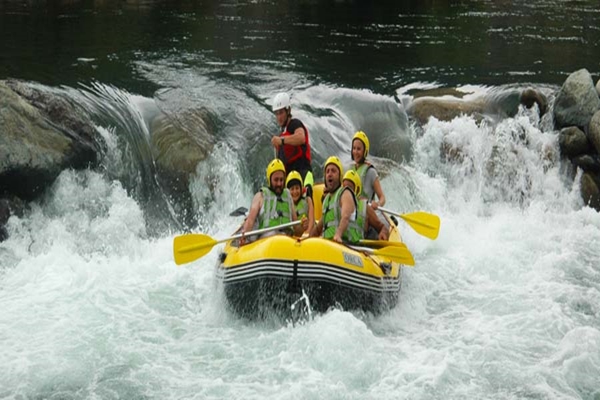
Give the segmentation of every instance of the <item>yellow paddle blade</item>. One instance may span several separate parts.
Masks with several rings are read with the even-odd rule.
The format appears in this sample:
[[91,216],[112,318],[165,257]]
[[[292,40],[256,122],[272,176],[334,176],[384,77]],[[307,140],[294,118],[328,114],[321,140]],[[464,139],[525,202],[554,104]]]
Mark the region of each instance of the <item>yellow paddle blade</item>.
[[179,265],[191,262],[209,253],[213,246],[218,243],[216,240],[209,236],[204,234],[184,234],[186,235],[175,236],[173,244],[174,259],[176,264]]
[[406,248],[406,245],[404,243],[396,241],[372,240],[368,239],[367,239],[366,239],[358,241],[360,245],[365,246],[376,248],[380,248],[390,246],[401,247]]
[[436,215],[421,211],[412,213],[398,215],[403,219],[418,233],[431,239],[436,239],[439,233],[440,221],[439,217]]
[[406,247],[392,246],[388,246],[377,250],[373,250],[372,254],[375,255],[388,258],[395,262],[406,265],[412,266],[416,265],[414,259],[410,251]]

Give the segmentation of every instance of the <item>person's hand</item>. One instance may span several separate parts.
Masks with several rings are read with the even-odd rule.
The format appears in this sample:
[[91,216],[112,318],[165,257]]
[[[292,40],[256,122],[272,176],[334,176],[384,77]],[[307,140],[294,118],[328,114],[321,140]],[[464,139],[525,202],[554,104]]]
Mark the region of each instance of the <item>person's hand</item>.
[[306,197],[310,197],[312,200],[313,190],[312,185],[308,185],[305,187],[306,191],[305,190]]
[[301,226],[304,232],[305,231],[308,229],[308,218],[307,220],[306,216],[303,216],[301,220]]
[[274,147],[278,147],[280,146],[282,141],[280,137],[278,136],[273,136],[271,140],[271,142]]
[[379,237],[378,235],[379,240],[386,241],[387,241],[389,237],[387,229],[381,229],[380,233],[379,231]]
[[342,243],[342,239],[340,235],[337,233],[336,233],[333,238],[333,241],[340,243]]
[[370,203],[373,210],[377,210],[379,206],[378,202],[377,201],[373,201]]
[[241,235],[242,235],[239,240],[239,245],[240,247],[244,245],[245,243],[245,233],[242,229]]

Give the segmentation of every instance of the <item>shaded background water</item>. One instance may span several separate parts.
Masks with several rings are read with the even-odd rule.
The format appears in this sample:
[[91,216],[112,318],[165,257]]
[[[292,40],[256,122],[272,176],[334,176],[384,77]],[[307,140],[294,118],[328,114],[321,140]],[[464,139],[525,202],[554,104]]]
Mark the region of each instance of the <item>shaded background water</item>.
[[[493,2],[489,1],[359,2],[206,2],[114,1],[15,2],[0,0],[0,79],[15,78],[38,83],[83,103],[110,147],[101,171],[65,171],[25,217],[9,219],[10,239],[0,245],[0,398],[213,398],[400,399],[404,398],[599,399],[600,395],[600,215],[582,204],[578,188],[547,155],[558,148],[550,113],[540,118],[535,111],[521,109],[515,117],[482,124],[467,116],[448,122],[432,121],[420,128],[409,122],[401,105],[416,89],[460,86],[490,94],[534,85],[551,99],[569,73],[584,67],[599,79],[600,10],[594,1]],[[403,226],[404,237],[418,264],[405,272],[399,306],[379,317],[334,310],[300,326],[239,320],[225,311],[214,276],[216,251],[194,263],[177,269],[172,260],[172,237],[179,231],[150,228],[147,202],[163,205],[159,186],[153,180],[152,160],[145,157],[149,119],[157,104],[165,110],[207,107],[215,118],[217,145],[190,186],[201,222],[197,229],[220,238],[229,234],[240,221],[226,215],[240,205],[248,205],[270,155],[268,140],[277,128],[268,107],[269,99],[281,89],[292,92],[294,111],[311,129],[317,167],[330,154],[346,156],[352,133],[362,127],[373,139],[373,153],[389,172],[383,180],[390,208],[403,212],[424,209],[441,215],[441,236],[432,243]],[[440,159],[439,148],[444,140],[462,147],[464,158],[450,164]],[[210,194],[205,189],[206,176],[218,177]],[[155,218],[178,219],[168,213]],[[485,168],[493,161],[494,173]]]
[[215,63],[215,74],[265,64],[281,79],[289,78],[291,87],[300,74],[313,82],[331,82],[337,85],[371,89],[379,93],[392,94],[397,87],[418,81],[439,82],[444,85],[485,84],[491,85],[527,82],[561,84],[567,74],[578,68],[586,68],[593,73],[598,71],[598,46],[600,11],[594,1],[418,1],[410,2],[310,1],[228,1],[224,2],[192,1],[98,1],[16,2],[4,0],[0,3],[1,64],[0,77],[17,77],[54,85],[76,85],[82,81],[97,80],[150,96],[161,83],[148,81],[136,62],[155,62],[173,58],[184,67],[202,67],[211,61]]

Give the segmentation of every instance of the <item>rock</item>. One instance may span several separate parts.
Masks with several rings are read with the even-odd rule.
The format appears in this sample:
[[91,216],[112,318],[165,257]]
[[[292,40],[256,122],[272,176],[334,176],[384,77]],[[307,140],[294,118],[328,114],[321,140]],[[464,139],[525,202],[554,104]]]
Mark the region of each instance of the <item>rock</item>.
[[9,80],[5,84],[23,98],[30,104],[39,110],[48,120],[57,125],[64,128],[63,133],[73,138],[76,145],[82,143],[92,148],[96,154],[106,150],[106,146],[101,136],[97,134],[92,122],[86,111],[82,109],[71,100],[61,97],[54,93],[44,91],[40,88],[14,80]]
[[591,148],[590,144],[584,132],[577,127],[568,127],[561,130],[559,134],[559,147],[562,155],[571,158],[589,152]]
[[187,186],[190,175],[195,173],[198,163],[204,160],[213,148],[214,140],[208,122],[210,120],[207,112],[203,110],[189,110],[179,115],[169,115],[163,114],[155,119],[152,124],[151,131],[152,148],[159,173],[166,175],[179,181],[178,185]]
[[600,81],[599,79],[596,85],[596,90],[599,96],[600,96]]
[[209,113],[205,110],[187,110],[179,114],[168,115],[163,113],[152,122],[151,129],[151,137],[152,149],[157,168],[159,182],[171,199],[174,210],[182,222],[189,227],[196,223],[191,195],[189,189],[190,177],[195,175],[198,164],[204,160],[212,150],[214,145],[213,128]]
[[600,211],[600,183],[597,177],[590,173],[587,172],[582,175],[581,180],[581,195],[583,200],[585,204],[599,211]]
[[600,111],[597,111],[593,116],[589,124],[588,132],[588,136],[589,140],[597,153],[600,154]]
[[469,94],[471,94],[474,92],[468,92],[460,91],[455,88],[436,88],[430,89],[414,93],[414,98],[425,97],[434,97],[451,96],[460,99]]
[[586,154],[574,158],[570,161],[577,167],[581,168],[584,172],[600,173],[600,161],[597,155],[592,155]]
[[539,114],[543,116],[546,112],[548,107],[548,103],[546,97],[542,93],[531,88],[529,88],[524,90],[521,94],[520,99],[520,104],[524,105],[525,107],[529,108],[533,107],[534,104],[538,104]]
[[421,124],[426,124],[431,116],[443,121],[449,121],[461,115],[465,115],[481,114],[485,108],[485,104],[482,99],[472,102],[468,102],[457,99],[442,99],[426,97],[421,97],[414,100],[407,109],[408,114],[417,120]]
[[[25,200],[32,200],[51,184],[63,169],[70,168],[80,169],[96,164],[98,160],[98,145],[92,137],[94,128],[74,116],[76,112],[70,113],[68,103],[57,101],[55,106],[42,102],[51,98],[51,94],[39,95],[40,91],[36,89],[27,90],[26,85],[16,82],[6,83],[0,81],[0,164],[0,193],[15,195]],[[33,103],[43,107],[39,110],[10,87],[18,87],[20,92],[26,93],[34,99]],[[64,120],[69,126],[63,125]],[[78,125],[80,129],[74,130]]]
[[586,127],[594,114],[600,107],[600,99],[593,83],[590,73],[585,69],[581,69],[571,74],[566,80],[559,91],[556,98],[554,108],[554,116],[555,124],[558,129],[569,126],[573,126]]
[[[432,116],[443,121],[449,121],[461,115],[471,115],[479,121],[487,115],[505,117],[517,115],[519,105],[521,104],[530,109],[534,104],[538,104],[539,113],[542,115],[547,111],[547,100],[545,96],[531,87],[522,91],[518,90],[505,90],[493,92],[481,97],[469,100],[464,100],[457,97],[447,97],[441,98],[431,97],[424,97],[420,94],[415,95],[415,99],[407,108],[407,112],[421,124],[425,124]],[[435,93],[428,90],[428,94]]]

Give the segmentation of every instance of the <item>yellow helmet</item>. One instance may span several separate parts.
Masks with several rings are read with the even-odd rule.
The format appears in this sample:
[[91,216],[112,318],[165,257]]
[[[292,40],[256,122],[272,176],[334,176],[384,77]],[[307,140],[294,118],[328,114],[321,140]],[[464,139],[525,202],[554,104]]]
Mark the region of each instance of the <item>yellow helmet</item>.
[[357,196],[361,193],[362,188],[360,176],[353,170],[350,170],[345,173],[343,177],[342,182],[345,180],[348,180],[354,183],[354,191]]
[[267,166],[266,171],[267,182],[270,186],[271,181],[270,179],[272,174],[275,172],[279,171],[283,171],[285,176],[286,169],[285,171],[285,167],[283,163],[280,159],[275,159],[271,161],[271,163]]
[[326,169],[329,164],[333,164],[337,166],[340,172],[340,176],[342,176],[343,172],[343,168],[341,162],[339,158],[335,156],[330,156],[326,161],[323,168]]
[[368,155],[370,144],[369,145],[369,140],[366,134],[362,131],[357,131],[354,135],[352,140],[352,144],[356,138],[357,139],[363,142],[365,149],[364,153],[363,158],[366,158]]
[[302,189],[303,182],[302,178],[299,172],[298,172],[294,170],[289,173],[286,180],[286,187],[289,188],[290,184],[294,182],[294,181],[298,181],[298,183]]

